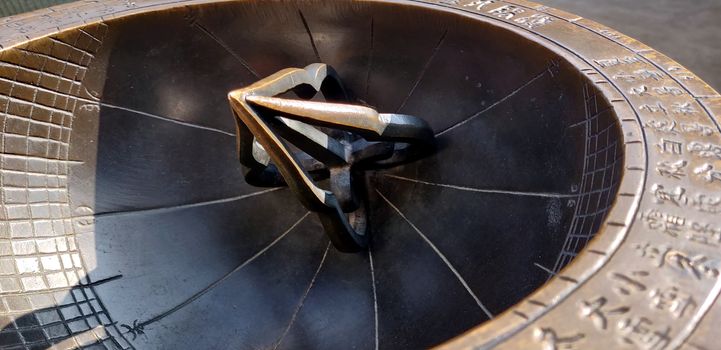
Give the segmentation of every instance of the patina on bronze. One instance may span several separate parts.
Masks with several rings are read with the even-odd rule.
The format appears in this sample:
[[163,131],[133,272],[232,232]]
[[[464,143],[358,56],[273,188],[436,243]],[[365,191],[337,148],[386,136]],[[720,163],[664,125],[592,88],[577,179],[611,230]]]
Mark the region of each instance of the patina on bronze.
[[[681,65],[635,40],[587,19],[523,0],[226,1],[120,0],[76,3],[1,21],[0,33],[0,348],[101,347],[113,349],[212,348],[414,349],[435,346],[452,349],[715,349],[714,335],[720,323],[721,197],[721,96]],[[333,248],[320,219],[303,206],[278,172],[264,168],[285,162],[267,141],[273,133],[251,131],[255,124],[239,123],[228,105],[228,92],[254,83],[281,70],[321,63],[336,70],[347,93],[304,100],[319,88],[242,98],[238,116],[253,112],[283,138],[297,160],[285,165],[306,169],[313,184],[324,185],[325,168],[353,164],[362,170],[359,189],[343,186],[331,191],[352,209],[352,192],[364,202],[372,240],[361,254],[344,254]],[[428,123],[438,147],[409,162],[393,163],[393,155],[408,160],[395,142],[368,149],[391,158],[362,166],[337,153],[318,150],[288,124],[322,137],[306,125],[332,107],[374,116],[374,112],[411,115]],[[358,140],[333,126],[316,129],[353,145]],[[250,177],[261,189],[238,176],[254,168],[267,176]],[[246,170],[238,160],[238,136],[246,157]],[[238,135],[238,125],[247,126],[251,134]]]
[[[340,80],[331,68],[324,64],[312,64],[303,69],[285,69],[246,88],[232,91],[228,95],[231,106],[237,118],[240,161],[247,167],[246,182],[258,186],[271,187],[286,184],[292,189],[306,208],[318,214],[326,232],[337,249],[346,252],[356,252],[367,248],[365,199],[360,199],[356,192],[364,184],[357,181],[358,173],[377,165],[391,166],[400,164],[414,153],[418,157],[419,151],[411,149],[413,145],[426,151],[431,150],[434,144],[433,130],[422,119],[400,114],[380,114],[370,107],[336,103],[306,101],[272,97],[296,89],[300,95],[309,99],[321,91],[327,101],[347,101],[348,97]],[[309,174],[307,169],[330,172],[330,191],[319,188]],[[304,153],[304,166],[278,135],[290,141]],[[323,132],[312,125],[347,131],[337,136],[340,140]],[[409,143],[406,147],[396,148],[396,142]],[[362,138],[353,138],[348,132],[359,134]]]

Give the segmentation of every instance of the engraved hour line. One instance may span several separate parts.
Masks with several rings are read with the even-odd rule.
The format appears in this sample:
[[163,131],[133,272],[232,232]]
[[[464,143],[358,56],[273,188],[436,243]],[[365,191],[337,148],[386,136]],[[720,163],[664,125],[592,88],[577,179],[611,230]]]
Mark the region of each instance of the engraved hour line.
[[489,311],[471,289],[467,283],[442,252],[428,239],[426,235],[421,232],[404,214],[377,189],[375,189],[379,196],[392,208],[396,211],[398,215],[406,221],[413,229],[431,248],[445,264],[475,301],[479,307],[487,316],[490,320],[494,318],[493,314]]
[[187,122],[172,118],[158,115],[136,110],[130,108],[118,106],[102,102],[91,102],[93,104],[112,109],[120,110],[144,116],[180,125],[203,130],[210,131],[222,134],[233,137],[235,137],[234,133],[211,127],[204,126],[192,123]]
[[298,12],[303,25],[306,31],[313,50],[317,60],[317,62],[323,62],[321,58],[317,47],[314,38],[307,21],[301,10],[299,8]]
[[292,327],[295,321],[303,306],[305,301],[310,293],[315,284],[317,278],[321,271],[327,257],[331,244],[329,241],[319,264],[309,284],[301,298],[293,313],[290,321],[288,325],[278,340],[272,350],[278,349],[285,337]]
[[136,327],[141,328],[151,324],[157,322],[179,310],[201,297],[228,279],[235,273],[241,270],[262,255],[279,242],[297,227],[303,220],[309,216],[310,212],[306,212],[303,216],[294,223],[285,231],[269,244],[254,255],[220,278],[181,303],[163,313],[145,321],[137,323]]
[[482,189],[446,184],[429,182],[390,174],[383,174],[384,177],[431,186],[448,188],[470,192],[498,194],[504,194],[518,196],[540,197],[551,198],[572,198],[577,197],[581,194],[567,194],[553,193],[531,192],[509,191],[504,190]]
[[379,350],[379,318],[377,298],[376,285],[375,273],[373,261],[372,250],[372,246],[373,245],[369,244],[368,251],[369,265],[371,274],[372,288],[373,293],[374,315],[374,332],[375,346],[375,350]]
[[412,87],[402,102],[396,110],[396,113],[398,113],[403,109],[418,87],[425,76],[429,68],[435,57],[440,50],[448,34],[448,30],[446,29],[441,36],[430,55],[427,59]]
[[207,201],[176,205],[158,208],[142,209],[123,211],[116,211],[100,213],[87,216],[92,216],[96,219],[108,217],[150,214],[160,214],[186,209],[233,202],[262,195],[284,189],[284,187],[277,187],[238,196],[215,200]]
[[218,37],[197,21],[192,24],[204,33],[219,45],[232,56],[247,70],[254,76],[260,80],[260,75],[250,66],[248,62],[239,55],[233,50],[223,41]]
[[538,263],[534,263],[534,267],[535,266],[539,268],[551,276],[555,276],[558,274],[555,272],[550,269],[543,266]]
[[489,106],[478,112],[471,115],[449,127],[435,134],[436,138],[459,127],[469,122],[482,115],[486,112],[494,108],[504,102],[518,93],[545,75],[549,70],[550,67],[545,69],[540,73],[504,97],[495,102]]

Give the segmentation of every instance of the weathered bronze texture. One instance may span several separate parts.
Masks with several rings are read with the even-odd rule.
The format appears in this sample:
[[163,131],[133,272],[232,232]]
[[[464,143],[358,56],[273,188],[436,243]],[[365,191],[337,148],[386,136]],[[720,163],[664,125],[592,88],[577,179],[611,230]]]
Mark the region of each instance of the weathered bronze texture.
[[[367,248],[367,233],[366,201],[355,192],[362,189],[362,183],[353,180],[363,175],[357,173],[374,165],[397,166],[412,156],[414,145],[429,152],[434,146],[434,134],[426,122],[413,116],[397,114],[380,114],[372,108],[346,104],[285,99],[274,97],[292,90],[309,100],[321,92],[326,101],[347,101],[349,97],[332,68],[324,64],[312,64],[303,69],[285,69],[250,86],[230,92],[228,96],[238,124],[237,132],[240,160],[248,169],[245,179],[249,184],[268,187],[288,185],[307,209],[318,214],[325,231],[337,249],[344,252],[358,252]],[[316,185],[308,172],[309,169],[330,172],[330,191]],[[304,152],[297,155],[284,143],[281,136]],[[317,129],[313,125],[336,129],[335,137]],[[408,143],[406,147],[396,148],[396,142]],[[363,136],[354,139],[349,132]],[[305,165],[298,159],[303,156]]]
[[[676,62],[631,38],[587,19],[523,0],[223,1],[197,0],[84,1],[4,20],[0,25],[0,189],[0,348],[96,347],[115,348],[311,348],[315,349],[380,348],[621,349],[715,349],[714,335],[721,323],[719,264],[721,257],[721,128],[721,95]],[[249,110],[324,110],[333,102],[350,109],[412,115],[427,122],[437,142],[436,151],[414,161],[367,168],[356,179],[364,188],[354,193],[366,200],[371,241],[361,254],[345,254],[333,249],[320,220],[301,205],[291,188],[281,187],[259,189],[240,178],[237,137],[256,161],[277,153],[253,148],[251,137],[240,136],[226,94],[289,67],[305,67],[316,62],[335,68],[348,94],[339,101],[308,100],[299,105],[286,101],[307,97],[305,89],[250,98]],[[298,159],[315,183],[324,186],[322,164],[334,158],[320,162]],[[257,180],[272,187],[282,182],[277,172]],[[304,148],[288,146],[295,155]]]

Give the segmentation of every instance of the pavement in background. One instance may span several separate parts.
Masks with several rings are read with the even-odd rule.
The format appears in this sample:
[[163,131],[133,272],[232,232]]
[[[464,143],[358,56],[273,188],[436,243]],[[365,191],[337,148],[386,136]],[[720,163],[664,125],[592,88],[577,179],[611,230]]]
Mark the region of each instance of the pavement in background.
[[[721,91],[721,0],[540,0],[534,0],[545,5],[562,9],[599,22],[637,39],[674,59],[694,72],[718,91]],[[0,17],[69,1],[64,0],[0,0]]]

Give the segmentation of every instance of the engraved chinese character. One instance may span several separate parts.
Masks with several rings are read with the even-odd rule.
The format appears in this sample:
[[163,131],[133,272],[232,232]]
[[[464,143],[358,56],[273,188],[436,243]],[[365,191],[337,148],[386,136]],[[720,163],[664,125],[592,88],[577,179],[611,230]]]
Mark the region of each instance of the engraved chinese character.
[[525,10],[516,6],[510,5],[505,5],[492,10],[487,12],[494,15],[500,18],[507,19],[511,19],[516,15],[525,12]]
[[657,247],[653,246],[649,243],[644,244],[636,244],[634,248],[635,248],[641,257],[646,258],[652,261],[653,265],[657,267],[662,267],[665,263],[667,254],[671,250],[667,246],[663,246]]
[[705,277],[716,279],[719,275],[719,271],[713,267],[711,263],[707,257],[703,255],[697,255],[692,257],[685,253],[677,250],[667,252],[666,259],[671,265],[688,272],[698,279]]
[[657,170],[661,176],[670,178],[679,179],[686,176],[685,169],[684,169],[688,163],[684,160],[679,160],[675,162],[667,161],[661,161],[657,163]]
[[603,35],[612,39],[617,39],[615,40],[621,39],[622,36],[619,33],[612,31],[604,29],[600,30],[599,29],[599,33]]
[[630,309],[628,306],[622,306],[616,307],[609,310],[603,310],[608,301],[605,297],[599,297],[592,301],[582,301],[579,313],[581,317],[590,318],[596,328],[603,330],[607,329],[608,320],[608,316],[618,315],[627,313]]
[[655,130],[657,132],[667,134],[676,135],[679,133],[676,129],[677,125],[675,121],[671,120],[648,120],[644,125],[644,127]]
[[678,78],[682,80],[690,80],[695,79],[695,76],[691,73],[689,71],[685,70],[678,66],[669,66],[667,70],[673,74]]
[[495,0],[484,0],[480,1],[473,1],[463,6],[468,7],[474,7],[475,5],[476,10],[480,10],[486,6],[491,4],[495,3]]
[[651,307],[670,312],[674,317],[679,318],[683,317],[688,312],[692,312],[697,306],[691,295],[681,292],[676,286],[664,289],[656,289],[650,292],[651,302]]
[[684,94],[683,90],[677,87],[661,86],[663,87],[654,87],[653,89],[657,94],[662,95],[671,95],[678,96]]
[[629,295],[634,292],[642,292],[646,290],[646,285],[640,282],[639,279],[647,276],[650,274],[646,271],[633,271],[629,275],[621,273],[614,273],[610,274],[610,278],[617,282],[614,288],[615,292],[622,295]]
[[703,212],[714,213],[721,213],[721,197],[717,197],[711,196],[704,194],[697,194],[693,199],[692,203],[694,208],[698,210]]
[[681,204],[685,204],[689,201],[686,195],[685,196],[686,190],[681,187],[677,187],[672,191],[666,190],[664,186],[659,184],[654,184],[651,189],[652,193],[653,193],[655,198],[655,202],[661,204],[670,203],[676,206],[680,206]]
[[651,210],[644,215],[642,217],[649,228],[653,230],[659,230],[673,237],[677,237],[685,231],[686,219],[682,217],[663,213],[657,210]]
[[630,56],[626,56],[621,58],[616,58],[616,57],[608,59],[594,60],[597,64],[603,68],[606,68],[618,65],[637,63],[641,61],[638,57]]
[[721,159],[721,146],[709,143],[704,143],[693,141],[686,147],[692,154],[696,154],[701,157],[706,158],[714,158]]
[[642,70],[637,70],[633,73],[639,76],[641,80],[652,79],[657,81],[663,79],[663,76],[664,77],[662,73],[658,71],[645,69],[640,69]]
[[648,111],[652,113],[663,113],[664,115],[668,115],[668,111],[666,107],[659,101],[655,105],[651,105],[645,104],[640,106],[639,109]]
[[681,126],[682,131],[688,133],[693,133],[698,134],[702,136],[709,136],[713,134],[714,133],[712,128],[708,126],[699,124],[700,123],[682,123]]
[[624,72],[620,72],[620,73],[613,76],[613,79],[618,80],[623,80],[627,82],[633,82],[637,80],[637,78],[635,75],[626,73]]
[[709,224],[704,224],[696,222],[693,222],[691,226],[691,230],[687,232],[687,238],[692,241],[706,245],[713,246],[717,246],[721,244],[721,228],[717,228]]
[[533,29],[547,24],[552,22],[553,20],[551,16],[540,14],[532,14],[534,15],[519,18],[514,20],[514,22],[525,25],[527,27]]
[[695,174],[699,175],[709,183],[721,182],[721,171],[715,170],[714,166],[707,163],[693,170]]
[[697,113],[697,111],[690,102],[686,102],[682,103],[680,102],[676,102],[672,104],[672,111],[676,114],[681,114],[686,115],[693,114]]
[[668,139],[661,139],[661,143],[657,146],[660,152],[666,154],[682,155],[683,149],[683,145],[681,142]]
[[584,333],[576,333],[575,335],[567,336],[559,336],[556,331],[550,328],[536,328],[534,331],[534,338],[536,341],[541,343],[541,350],[572,350],[576,349],[575,345],[581,340],[586,337]]
[[638,87],[634,87],[629,90],[629,93],[633,95],[644,96],[650,96],[650,94],[647,86],[646,85],[642,85]]
[[623,342],[645,350],[663,350],[669,345],[670,339],[669,334],[671,329],[668,327],[661,331],[652,329],[653,323],[652,321],[645,317],[626,318],[618,323],[619,332],[623,335],[622,340]]

